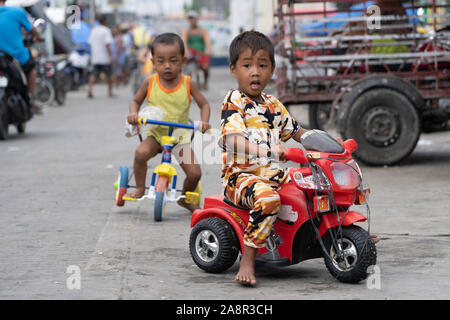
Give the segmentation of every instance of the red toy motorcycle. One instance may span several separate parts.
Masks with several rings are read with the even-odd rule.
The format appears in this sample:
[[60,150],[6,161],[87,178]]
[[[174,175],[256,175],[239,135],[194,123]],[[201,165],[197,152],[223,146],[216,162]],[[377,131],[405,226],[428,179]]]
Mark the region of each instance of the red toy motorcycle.
[[[289,148],[286,154],[287,159],[302,166],[289,169],[291,181],[287,182],[278,190],[281,200],[281,208],[265,247],[259,249],[256,261],[277,266],[285,266],[298,263],[304,260],[323,257],[328,271],[337,279],[346,283],[357,283],[367,277],[367,267],[376,264],[376,247],[368,232],[354,223],[366,221],[370,216],[367,200],[369,189],[362,186],[362,177],[359,167],[351,155],[358,145],[352,138],[341,145],[326,133],[318,130],[313,130],[304,134],[301,141],[307,152],[299,148]],[[249,217],[249,211],[235,206],[222,195],[205,197],[204,209],[195,211],[191,219],[190,250],[194,262],[203,270],[213,273],[223,272],[234,264],[240,251],[244,249],[243,236]],[[353,205],[367,205],[367,217],[349,209]]]

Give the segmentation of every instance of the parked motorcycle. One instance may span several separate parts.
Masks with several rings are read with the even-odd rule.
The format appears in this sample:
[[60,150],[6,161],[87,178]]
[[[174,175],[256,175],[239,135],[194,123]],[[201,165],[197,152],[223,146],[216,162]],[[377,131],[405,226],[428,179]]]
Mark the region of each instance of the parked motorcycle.
[[36,68],[37,70],[37,74],[35,94],[35,101],[38,105],[43,106],[49,106],[54,102],[55,98],[55,91],[53,85],[49,80],[47,76],[53,73],[54,66],[50,62],[49,65],[44,57],[40,57],[36,59],[37,64]]
[[66,91],[73,90],[77,90],[82,85],[87,83],[87,76],[89,64],[90,59],[87,46],[79,46],[71,52],[68,58],[68,64],[65,70],[66,76],[65,84],[66,88]]
[[[327,270],[339,281],[347,283],[356,283],[368,277],[369,267],[376,265],[377,249],[368,232],[356,223],[366,221],[371,215],[367,204],[369,189],[363,187],[360,168],[351,156],[358,144],[352,139],[345,141],[342,146],[323,131],[313,130],[304,134],[301,139],[306,152],[299,148],[289,148],[285,158],[301,165],[289,169],[290,181],[284,184],[278,191],[281,201],[281,208],[265,247],[258,250],[256,262],[277,266],[285,266],[295,264],[308,259],[323,257]],[[189,245],[192,258],[199,267],[207,272],[215,273],[222,272],[233,265],[240,251],[244,250],[243,237],[249,218],[249,210],[237,207],[222,195],[205,197],[204,209],[194,211],[191,220],[191,231]],[[358,212],[349,209],[354,205],[367,205],[367,217]]]
[[[23,71],[13,57],[6,52],[0,50],[0,140],[5,140],[8,136],[9,124],[15,125],[19,133],[25,133],[25,123],[31,119],[33,115],[32,107],[27,85],[27,80]],[[37,19],[33,24],[41,34],[45,28],[45,21],[41,19]],[[24,40],[25,44],[32,42],[31,36],[27,34]]]
[[45,59],[46,70],[45,77],[48,81],[53,87],[54,91],[54,99],[59,106],[64,105],[67,91],[65,86],[66,76],[66,68],[68,65],[67,59],[63,56],[52,56]]

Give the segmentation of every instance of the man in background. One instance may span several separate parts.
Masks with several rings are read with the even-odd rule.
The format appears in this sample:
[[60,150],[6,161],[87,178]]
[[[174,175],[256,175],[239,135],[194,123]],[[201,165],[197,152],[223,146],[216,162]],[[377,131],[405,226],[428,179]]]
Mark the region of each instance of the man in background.
[[186,55],[191,57],[196,60],[200,69],[204,72],[204,78],[203,89],[206,90],[208,89],[208,82],[210,63],[211,47],[211,43],[208,31],[202,28],[198,24],[198,13],[194,11],[188,12],[189,28],[182,33],[182,38],[187,48]]
[[107,20],[106,16],[101,16],[99,19],[99,25],[94,27],[89,38],[89,43],[91,47],[91,63],[93,66],[93,71],[89,78],[88,91],[88,98],[93,98],[93,87],[100,74],[103,73],[107,79],[108,87],[108,93],[109,97],[113,97],[112,86],[112,67],[113,59],[111,49],[111,45],[113,41],[113,37],[111,31],[107,26]]

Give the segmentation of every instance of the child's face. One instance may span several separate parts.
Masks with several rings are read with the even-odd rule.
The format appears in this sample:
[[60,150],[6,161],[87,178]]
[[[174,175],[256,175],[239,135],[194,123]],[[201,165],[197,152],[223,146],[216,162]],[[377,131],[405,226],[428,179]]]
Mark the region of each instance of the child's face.
[[154,67],[159,76],[165,80],[170,81],[176,79],[181,72],[184,58],[181,53],[178,43],[170,44],[166,44],[158,43],[154,48],[154,54],[152,60]]
[[230,65],[230,69],[233,77],[237,78],[239,89],[245,93],[248,96],[253,99],[259,100],[261,93],[268,83],[274,71],[274,67],[271,62],[269,54],[266,50],[258,50],[256,54],[252,54],[252,50],[249,48],[243,51],[239,56],[235,65]]

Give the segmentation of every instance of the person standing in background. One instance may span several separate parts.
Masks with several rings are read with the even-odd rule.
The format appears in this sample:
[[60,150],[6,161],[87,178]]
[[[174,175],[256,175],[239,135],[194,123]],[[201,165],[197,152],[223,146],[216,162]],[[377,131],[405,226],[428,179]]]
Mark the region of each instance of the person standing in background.
[[93,98],[93,87],[100,74],[102,73],[106,76],[108,84],[108,93],[109,97],[113,97],[112,86],[112,78],[111,78],[113,58],[111,49],[111,45],[113,41],[113,37],[111,31],[107,26],[107,20],[106,16],[101,16],[99,19],[99,26],[94,27],[89,38],[89,43],[91,47],[91,63],[93,66],[93,73],[90,75],[88,89],[88,98]]
[[125,53],[125,62],[123,72],[123,85],[127,85],[129,81],[131,67],[132,65],[132,55],[133,39],[132,35],[129,31],[129,26],[127,25],[121,25],[120,27],[120,31],[122,35],[122,45],[124,49]]
[[123,37],[121,32],[118,26],[113,28],[113,41],[111,45],[111,50],[114,62],[112,66],[112,73],[113,83],[117,88],[123,80],[125,66],[126,58],[126,54],[125,49],[123,45]]
[[185,45],[188,49],[186,53],[187,56],[190,55],[196,60],[200,68],[204,74],[204,80],[203,89],[206,90],[208,89],[208,82],[210,62],[211,48],[211,44],[209,34],[207,30],[199,27],[198,22],[198,13],[194,11],[190,11],[188,14],[188,18],[190,26],[187,30],[183,31],[182,36]]

